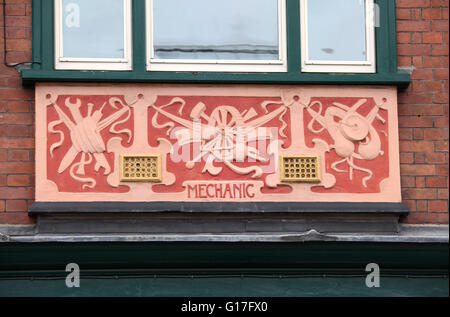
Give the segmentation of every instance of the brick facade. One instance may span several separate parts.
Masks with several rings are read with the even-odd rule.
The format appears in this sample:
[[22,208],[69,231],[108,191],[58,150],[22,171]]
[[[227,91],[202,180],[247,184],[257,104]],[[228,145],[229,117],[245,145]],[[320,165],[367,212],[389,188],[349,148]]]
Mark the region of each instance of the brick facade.
[[411,84],[407,90],[399,92],[399,124],[402,191],[403,202],[410,208],[411,213],[405,221],[409,223],[448,223],[448,168],[449,126],[448,47],[449,9],[447,0],[397,0],[397,25],[398,59],[399,66],[413,69]]
[[[33,203],[34,191],[34,89],[23,89],[18,71],[13,67],[4,66],[4,25],[3,18],[0,18],[0,43],[1,47],[0,54],[1,61],[0,66],[0,223],[16,224],[29,223],[34,221],[26,214],[27,206]],[[12,64],[30,61],[31,57],[31,0],[6,0],[6,33],[7,63]],[[0,16],[3,17],[3,6],[0,5]]]
[[[448,0],[397,0],[397,19],[398,61],[400,67],[413,69],[412,81],[408,89],[399,92],[399,112],[400,152],[403,200],[411,210],[411,214],[403,221],[409,223],[431,223],[448,224],[448,138],[449,134],[448,53]],[[5,66],[3,48],[4,43],[3,28],[3,20],[0,19],[0,107],[0,223],[15,224],[33,223],[33,219],[29,218],[26,211],[28,206],[33,203],[34,192],[34,89],[23,89],[20,76],[15,68]],[[30,61],[31,57],[31,0],[6,0],[6,31],[7,63],[11,64]],[[3,6],[0,6],[0,16],[3,16]]]

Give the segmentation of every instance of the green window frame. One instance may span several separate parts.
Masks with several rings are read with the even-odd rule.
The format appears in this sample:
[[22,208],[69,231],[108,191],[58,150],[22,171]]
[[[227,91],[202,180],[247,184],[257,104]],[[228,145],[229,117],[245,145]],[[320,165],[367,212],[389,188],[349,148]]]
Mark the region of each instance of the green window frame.
[[301,71],[301,55],[300,0],[286,0],[286,10],[287,72],[262,73],[204,72],[182,72],[148,71],[146,61],[146,0],[132,0],[132,71],[55,70],[54,61],[54,1],[44,0],[32,0],[32,7],[32,69],[21,69],[23,84],[46,81],[92,82],[99,81],[103,82],[170,83],[231,83],[256,84],[354,84],[407,86],[410,81],[410,74],[398,70],[397,64],[395,0],[376,0],[375,2],[379,9],[379,25],[375,30],[376,60],[376,73],[307,73]]

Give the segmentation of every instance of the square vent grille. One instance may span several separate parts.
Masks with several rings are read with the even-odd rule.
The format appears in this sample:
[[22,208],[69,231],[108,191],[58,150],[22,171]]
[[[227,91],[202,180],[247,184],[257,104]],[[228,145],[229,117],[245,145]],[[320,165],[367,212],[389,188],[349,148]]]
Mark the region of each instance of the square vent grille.
[[287,156],[281,156],[280,163],[280,176],[282,182],[297,182],[318,183],[321,181],[320,176],[320,157],[312,155],[289,155]]
[[121,181],[136,182],[161,182],[162,178],[161,167],[161,155],[120,155],[120,177]]

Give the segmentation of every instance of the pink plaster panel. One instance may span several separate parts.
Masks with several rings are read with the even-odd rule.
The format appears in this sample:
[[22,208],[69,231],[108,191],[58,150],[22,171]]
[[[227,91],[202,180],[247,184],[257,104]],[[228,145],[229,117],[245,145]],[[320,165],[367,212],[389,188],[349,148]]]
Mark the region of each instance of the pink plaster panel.
[[[351,86],[251,86],[120,84],[113,85],[37,84],[36,92],[36,201],[278,201],[401,202],[400,187],[397,108],[396,87]],[[160,183],[120,181],[119,158],[120,154],[159,154],[162,158],[162,179]],[[285,183],[280,180],[279,161],[280,155],[319,155],[321,165],[321,181],[317,183]]]

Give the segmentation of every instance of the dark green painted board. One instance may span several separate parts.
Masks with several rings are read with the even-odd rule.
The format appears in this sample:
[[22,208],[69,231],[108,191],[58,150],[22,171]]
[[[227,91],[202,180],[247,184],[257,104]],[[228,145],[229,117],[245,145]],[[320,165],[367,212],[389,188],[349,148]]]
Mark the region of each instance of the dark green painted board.
[[337,297],[341,296],[362,297],[370,297],[387,296],[391,297],[410,296],[435,296],[449,297],[448,278],[431,277],[423,278],[381,277],[379,288],[369,288],[365,286],[365,276],[351,277],[314,277],[295,278],[291,277],[279,278],[228,278],[224,277],[204,278],[179,277],[175,278],[117,278],[110,276],[109,278],[97,279],[80,279],[80,288],[66,288],[64,279],[44,280],[40,279],[30,280],[10,280],[0,279],[0,297],[16,296],[99,296],[140,296],[191,297],[297,297],[322,296]]
[[0,243],[0,271],[36,270],[63,270],[67,263],[76,262],[85,270],[100,270],[143,269],[157,272],[169,270],[201,272],[206,269],[224,272],[238,272],[242,270],[249,272],[290,272],[290,270],[310,270],[318,272],[341,269],[362,273],[367,263],[377,263],[383,270],[401,272],[428,271],[446,275],[448,271],[448,244],[349,243],[327,242],[271,243],[222,243],[166,242],[144,243],[129,242],[130,243]]
[[[448,244],[303,242],[297,243],[214,243],[177,242],[130,243],[0,243],[0,296],[128,296],[259,296],[448,296]],[[81,268],[81,289],[66,289],[64,282],[66,264],[76,262]],[[380,265],[381,287],[377,289],[365,287],[365,266],[372,261]]]

